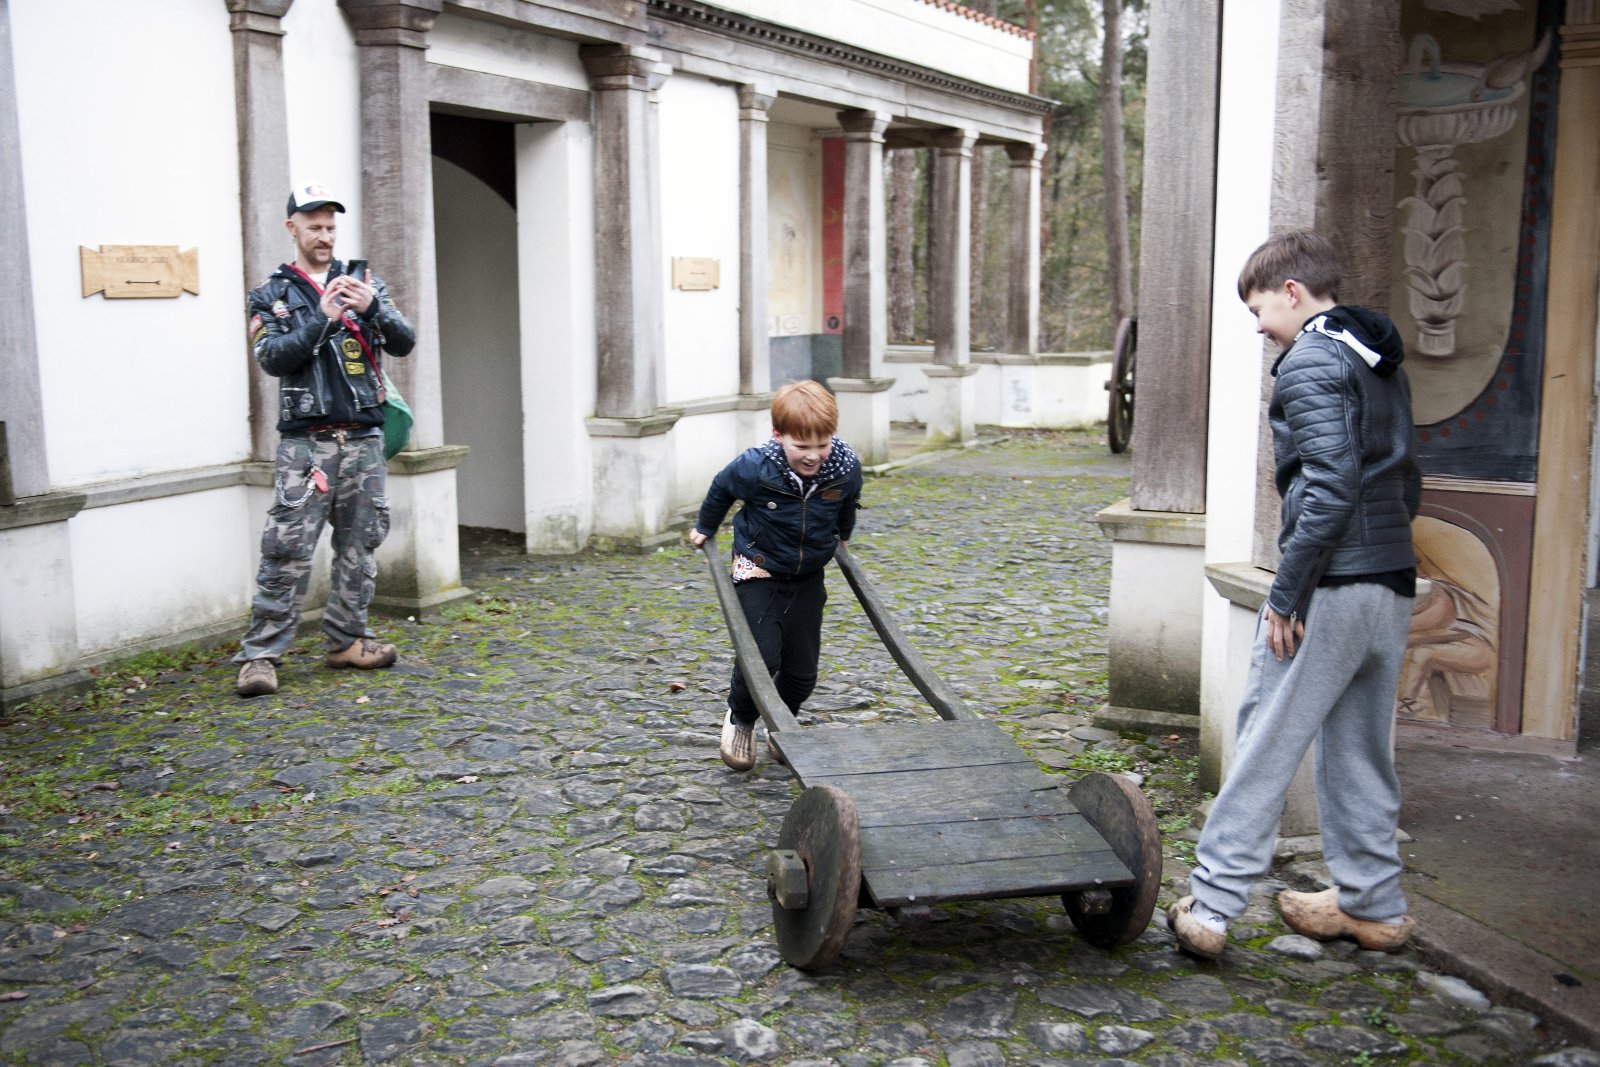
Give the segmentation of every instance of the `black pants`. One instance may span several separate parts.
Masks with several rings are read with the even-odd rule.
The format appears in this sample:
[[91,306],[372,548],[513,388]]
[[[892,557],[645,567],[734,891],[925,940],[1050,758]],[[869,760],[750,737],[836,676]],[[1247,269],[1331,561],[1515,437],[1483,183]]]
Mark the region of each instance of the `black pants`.
[[[795,714],[813,691],[817,677],[823,609],[827,599],[824,571],[820,570],[796,580],[754,579],[737,584],[736,591],[766,668],[787,708]],[[753,723],[760,715],[737,662],[732,674],[728,703],[736,722]]]

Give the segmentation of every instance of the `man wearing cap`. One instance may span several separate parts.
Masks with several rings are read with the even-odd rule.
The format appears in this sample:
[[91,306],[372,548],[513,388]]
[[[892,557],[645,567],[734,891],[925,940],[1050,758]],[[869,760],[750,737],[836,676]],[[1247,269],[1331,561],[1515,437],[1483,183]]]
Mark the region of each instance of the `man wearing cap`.
[[278,381],[278,446],[275,458],[274,499],[261,540],[261,558],[250,624],[234,662],[240,665],[235,689],[242,697],[266,694],[277,690],[276,666],[293,641],[310,576],[312,557],[324,524],[332,521],[332,587],[322,620],[328,666],[367,669],[388,667],[396,660],[395,646],[378,642],[366,623],[376,575],[373,553],[389,531],[382,403],[385,393],[378,365],[383,354],[406,356],[415,344],[415,331],[393,303],[383,282],[368,270],[352,273],[333,255],[338,215],[346,210],[321,182],[297,185],[288,201],[286,226],[297,254],[248,295],[249,333],[256,363]]

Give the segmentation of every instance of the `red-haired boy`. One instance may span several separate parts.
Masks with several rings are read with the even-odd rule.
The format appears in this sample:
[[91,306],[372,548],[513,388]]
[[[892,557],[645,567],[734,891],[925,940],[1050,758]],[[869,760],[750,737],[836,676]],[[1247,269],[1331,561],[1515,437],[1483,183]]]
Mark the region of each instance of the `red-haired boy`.
[[[823,569],[853,530],[864,477],[856,454],[835,435],[839,413],[833,395],[816,381],[791,382],[777,391],[771,404],[772,439],[737,456],[711,482],[689,540],[698,547],[713,535],[735,500],[744,501],[733,521],[732,571],[737,593],[766,667],[787,707],[795,713],[814,689],[817,677],[823,607],[827,601]],[[759,713],[736,663],[719,745],[722,760],[734,770],[749,770],[756,761],[754,729]]]

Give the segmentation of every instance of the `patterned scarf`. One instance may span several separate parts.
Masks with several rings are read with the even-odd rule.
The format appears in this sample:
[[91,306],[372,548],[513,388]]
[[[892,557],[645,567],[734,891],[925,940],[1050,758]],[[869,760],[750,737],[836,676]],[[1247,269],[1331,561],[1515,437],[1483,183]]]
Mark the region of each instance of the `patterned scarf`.
[[[836,436],[832,436],[830,454],[813,477],[809,480],[811,484],[824,484],[847,474],[853,464],[857,462],[857,458],[851,447]],[[773,436],[762,447],[763,455],[773,460],[802,493],[806,492],[807,482],[788,463],[782,442]]]

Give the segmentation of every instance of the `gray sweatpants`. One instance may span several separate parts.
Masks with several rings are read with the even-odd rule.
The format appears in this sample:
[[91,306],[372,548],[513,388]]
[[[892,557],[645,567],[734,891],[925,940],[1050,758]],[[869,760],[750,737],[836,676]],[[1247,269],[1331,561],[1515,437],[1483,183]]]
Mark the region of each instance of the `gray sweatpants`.
[[1244,912],[1251,883],[1269,870],[1275,837],[1289,786],[1308,747],[1315,743],[1315,775],[1324,858],[1340,892],[1340,908],[1355,918],[1384,919],[1400,916],[1408,909],[1400,885],[1401,866],[1396,835],[1401,798],[1391,745],[1397,682],[1409,627],[1412,600],[1378,583],[1318,587],[1308,608],[1305,636],[1293,656],[1277,662],[1267,642],[1268,628],[1259,621],[1247,686],[1238,717],[1236,756],[1197,845],[1197,865],[1191,874],[1191,891],[1198,900],[1230,920]]

